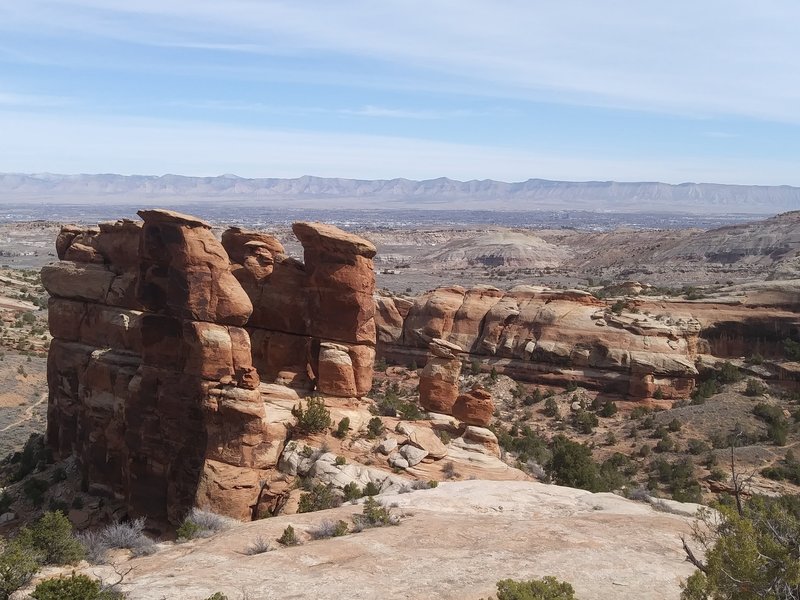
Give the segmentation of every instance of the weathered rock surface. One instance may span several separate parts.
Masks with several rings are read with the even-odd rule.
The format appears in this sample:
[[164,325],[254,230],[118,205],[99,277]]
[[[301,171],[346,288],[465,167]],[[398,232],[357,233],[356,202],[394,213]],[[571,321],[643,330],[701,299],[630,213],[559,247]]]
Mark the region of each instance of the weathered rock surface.
[[375,304],[373,298],[375,282],[372,259],[376,250],[369,241],[328,225],[317,223],[297,223],[292,227],[304,248],[305,264],[286,256],[282,245],[273,236],[232,227],[223,233],[223,243],[233,261],[232,270],[255,307],[246,326],[252,336],[254,363],[264,379],[308,389],[314,379],[324,394],[347,397],[364,396],[371,388],[375,349]]
[[452,415],[459,420],[469,425],[480,427],[485,427],[489,425],[493,417],[494,409],[494,405],[491,394],[486,390],[480,387],[475,387],[466,393],[459,396],[452,408]]
[[[300,223],[295,228],[306,249],[306,265],[285,256],[283,246],[270,235],[231,227],[218,242],[209,224],[192,216],[165,210],[142,210],[142,222],[123,220],[93,228],[64,227],[55,242],[60,261],[42,269],[43,284],[51,295],[49,318],[53,339],[48,361],[48,442],[58,456],[75,455],[87,483],[104,486],[126,500],[130,513],[177,523],[193,505],[245,520],[273,509],[279,492],[269,488],[270,472],[282,458],[293,417],[280,411],[268,420],[261,379],[308,387],[315,383],[324,394],[357,398],[370,390],[375,352],[373,246],[367,241],[327,225]],[[367,476],[344,469],[344,476],[360,481]],[[331,480],[333,472],[314,473]]]
[[[126,500],[132,514],[146,514],[150,519],[179,521],[191,506],[201,506],[240,518],[250,518],[259,490],[259,472],[272,466],[265,457],[264,407],[256,390],[260,381],[252,363],[248,333],[237,326],[246,323],[253,306],[231,274],[226,254],[204,222],[172,211],[142,211],[143,223],[123,221],[80,232],[66,227],[57,241],[59,255],[85,262],[63,261],[43,268],[43,283],[51,295],[49,319],[53,340],[48,359],[48,443],[60,457],[74,453],[88,483],[106,485]],[[91,258],[83,247],[94,249]]]
[[399,433],[406,436],[408,443],[426,452],[428,456],[434,459],[441,459],[447,455],[447,449],[438,436],[430,428],[415,426],[405,422],[400,422],[395,429]]
[[[587,386],[640,399],[660,387],[665,397],[686,397],[691,391],[698,372],[694,365],[701,326],[699,321],[691,316],[674,320],[624,309],[616,314],[610,310],[610,304],[580,290],[555,290],[521,285],[507,292],[485,286],[468,290],[460,287],[441,288],[422,295],[408,308],[405,300],[383,297],[378,300],[379,351],[383,356],[404,362],[433,360],[429,375],[421,374],[420,390],[429,410],[450,414],[453,405],[444,382],[453,379],[440,373],[454,371],[455,363],[447,364],[429,347],[437,338],[454,344],[463,349],[462,360],[479,359],[500,372],[522,380],[563,385],[577,379]],[[434,380],[437,387],[431,391]]]
[[[399,526],[378,529],[251,556],[242,553],[258,537],[274,541],[290,523],[302,538],[324,519],[350,521],[350,516],[360,512],[362,507],[346,504],[332,511],[284,516],[244,524],[205,540],[161,548],[157,555],[130,560],[123,568],[134,567],[120,587],[134,600],[169,597],[202,600],[218,590],[233,598],[244,593],[254,600],[345,597],[364,600],[392,597],[443,600],[476,600],[496,594],[495,583],[502,578],[529,579],[551,575],[573,584],[578,598],[601,600],[635,599],[646,600],[678,600],[680,582],[694,571],[681,549],[680,536],[690,534],[692,518],[653,510],[648,504],[633,502],[617,496],[530,482],[465,481],[440,484],[437,488],[381,498],[398,514],[407,514]],[[113,566],[86,567],[88,574],[113,578]],[[435,566],[420,575],[420,559]]]
[[427,410],[439,413],[449,414],[458,396],[458,380],[462,364],[458,356],[462,351],[459,346],[438,338],[434,338],[429,343],[425,366],[420,373],[419,393],[420,397],[420,404]]

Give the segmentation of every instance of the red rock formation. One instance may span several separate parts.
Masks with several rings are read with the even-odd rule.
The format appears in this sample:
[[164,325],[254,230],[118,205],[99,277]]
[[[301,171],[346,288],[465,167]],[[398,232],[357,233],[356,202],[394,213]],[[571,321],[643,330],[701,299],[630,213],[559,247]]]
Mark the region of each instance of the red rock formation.
[[486,390],[479,386],[475,386],[472,390],[458,397],[452,408],[452,415],[459,420],[468,425],[483,427],[488,426],[491,422],[494,412],[494,405],[491,394]]
[[644,398],[659,386],[666,397],[685,397],[691,392],[697,372],[694,363],[701,324],[690,317],[674,321],[625,310],[620,314],[612,313],[609,304],[581,291],[520,286],[507,292],[485,287],[468,290],[458,287],[441,288],[427,293],[416,299],[403,318],[394,298],[379,298],[378,307],[379,352],[385,357],[408,362],[425,360],[425,350],[432,339],[439,338],[458,344],[470,355],[488,362],[498,371],[519,379],[546,384],[563,385],[574,379],[587,386],[636,398]]
[[419,392],[421,406],[428,411],[445,414],[450,414],[459,392],[458,380],[462,365],[459,355],[462,351],[461,347],[436,337],[430,343],[425,366],[420,373]]
[[263,379],[308,388],[314,379],[322,393],[339,396],[362,396],[371,390],[375,340],[375,304],[373,296],[375,283],[372,259],[376,248],[366,240],[328,225],[316,223],[295,223],[293,229],[304,248],[305,264],[283,255],[283,246],[268,235],[231,228],[222,235],[223,243],[234,260],[233,272],[252,301],[255,310],[247,323],[254,345],[254,361]]
[[191,507],[198,506],[245,520],[261,512],[274,494],[261,488],[269,470],[275,467],[285,440],[285,428],[269,428],[259,387],[260,379],[302,386],[314,381],[325,394],[354,397],[371,389],[375,339],[372,257],[375,248],[368,242],[326,225],[298,224],[296,229],[306,248],[307,265],[283,255],[283,246],[270,235],[236,229],[226,231],[220,244],[205,221],[167,210],[140,210],[143,222],[119,221],[88,229],[64,226],[56,241],[60,262],[42,268],[42,281],[51,296],[49,318],[53,339],[48,362],[48,442],[59,457],[75,453],[86,480],[126,499],[131,513],[178,522]]
[[[48,364],[50,395],[48,414],[48,441],[60,455],[76,453],[87,480],[107,486],[127,500],[131,513],[178,521],[191,506],[202,505],[243,519],[250,516],[259,493],[258,472],[272,466],[259,456],[268,444],[263,428],[264,406],[257,391],[258,373],[253,369],[248,334],[240,327],[249,317],[253,306],[230,271],[226,253],[204,222],[168,211],[142,211],[143,225],[122,221],[83,234],[67,227],[59,237],[59,254],[84,262],[60,262],[43,268],[42,281],[51,295],[49,316],[53,339]],[[231,470],[254,483],[249,493],[239,492],[236,501],[207,491],[225,487],[218,474],[230,477]],[[94,250],[90,252],[73,252],[76,243]]]

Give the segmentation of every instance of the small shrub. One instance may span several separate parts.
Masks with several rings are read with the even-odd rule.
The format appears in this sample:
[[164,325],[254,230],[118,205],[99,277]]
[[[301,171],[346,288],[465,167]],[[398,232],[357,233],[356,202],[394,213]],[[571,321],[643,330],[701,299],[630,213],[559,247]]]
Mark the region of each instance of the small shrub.
[[284,530],[281,536],[278,541],[281,545],[288,546],[294,546],[299,545],[300,542],[296,535],[294,528],[289,524]]
[[722,482],[727,480],[728,476],[725,471],[718,467],[714,467],[710,470],[709,479],[715,481]]
[[255,555],[265,553],[272,550],[270,542],[261,536],[257,536],[252,544],[248,546],[245,550],[245,554],[250,555]]
[[587,446],[570,440],[562,434],[554,436],[551,445],[552,457],[547,466],[547,474],[559,485],[584,489],[592,491],[601,491],[598,479],[598,471],[596,463],[592,460],[591,451]]
[[339,422],[335,433],[333,434],[337,437],[341,439],[345,438],[349,430],[350,425],[350,421],[349,417],[343,417]]
[[745,391],[745,395],[752,397],[760,396],[765,394],[768,390],[767,386],[759,380],[751,378],[747,382]]
[[203,532],[200,526],[188,519],[185,519],[176,531],[177,539],[179,541],[186,541],[200,537],[203,537]]
[[348,525],[344,520],[335,521],[326,520],[310,530],[309,533],[314,540],[324,539],[343,536],[350,532]]
[[489,377],[492,382],[497,382],[499,376],[497,371],[495,367],[493,365],[490,371]]
[[481,367],[480,362],[476,359],[475,359],[471,361],[470,366],[470,371],[473,376],[477,376],[481,371]]
[[442,474],[448,479],[452,479],[457,478],[458,474],[456,470],[455,465],[452,461],[446,461],[442,466]]
[[600,409],[597,414],[601,417],[608,418],[614,416],[617,412],[617,407],[614,401],[609,401],[604,403]]
[[654,449],[657,452],[671,452],[676,449],[676,445],[674,441],[667,435],[659,440]]
[[35,600],[116,600],[124,597],[121,593],[103,588],[100,581],[91,578],[85,575],[73,573],[68,577],[63,577],[54,578],[43,581],[36,586],[30,597]]
[[230,528],[237,523],[235,520],[209,511],[193,508],[184,520],[176,532],[179,540],[188,540],[203,537],[208,537],[216,533]]
[[537,387],[532,393],[525,396],[522,403],[526,406],[531,406],[540,402],[545,398],[540,388]]
[[28,499],[32,502],[35,507],[39,507],[43,504],[45,492],[48,490],[49,486],[45,480],[34,477],[26,479],[23,485],[23,492]]
[[71,523],[62,512],[47,512],[30,527],[22,527],[15,541],[25,548],[31,549],[40,562],[45,565],[58,565],[75,564],[85,557],[85,550],[81,543],[74,537]]
[[227,596],[221,592],[216,592],[209,597],[204,600],[229,600]]
[[763,421],[767,423],[768,433],[768,438],[777,445],[782,446],[786,444],[787,438],[789,431],[789,424],[784,416],[781,408],[777,406],[764,403],[758,403],[753,409],[753,414]]
[[372,439],[376,438],[382,434],[385,429],[381,418],[376,416],[371,418],[367,426],[367,433],[369,438]]
[[435,430],[435,433],[440,440],[444,445],[448,445],[452,440],[451,436],[447,431],[441,430]]
[[697,455],[705,454],[711,450],[710,445],[704,441],[699,439],[690,439],[688,442],[688,450],[690,454]]
[[84,547],[87,561],[93,564],[105,564],[108,557],[108,553],[110,549],[106,544],[99,531],[85,531],[80,533],[76,536],[79,541]]
[[788,338],[785,338],[783,342],[784,353],[787,359],[791,361],[800,361],[800,342],[798,342]]
[[155,542],[144,534],[145,518],[139,518],[132,521],[123,523],[119,522],[113,523],[103,528],[100,532],[100,539],[105,546],[109,549],[127,549],[131,550],[134,556],[143,556],[151,554],[155,552]]
[[772,466],[765,468],[760,472],[766,477],[778,481],[788,481],[796,485],[800,485],[800,462],[795,457],[793,452],[789,450],[783,460]]
[[650,414],[651,410],[647,407],[643,406],[636,406],[630,413],[630,419],[635,420],[646,416]]
[[29,548],[13,540],[0,553],[0,600],[8,600],[12,594],[29,583],[40,567],[36,554]]
[[643,458],[650,456],[652,449],[649,445],[645,444],[643,444],[640,448],[638,452],[638,455]]
[[367,496],[370,497],[375,496],[380,494],[380,488],[373,481],[369,481],[363,489],[363,496]]
[[296,406],[292,408],[292,414],[297,420],[295,427],[300,432],[305,434],[316,433],[323,431],[330,426],[331,422],[330,413],[325,406],[322,398],[314,397],[308,397],[306,400],[306,408],[304,409],[301,402]]
[[597,416],[591,412],[581,409],[574,413],[573,414],[573,427],[578,431],[585,434],[590,434],[599,423]]
[[555,399],[551,397],[546,400],[544,406],[543,413],[544,415],[552,418],[556,418],[560,417],[560,411],[557,403]]
[[720,368],[717,377],[721,383],[728,384],[740,381],[743,377],[742,373],[736,366],[726,360]]
[[353,518],[358,529],[364,528],[379,527],[398,524],[399,521],[392,515],[390,510],[372,497],[368,497],[364,503],[361,515],[355,515]]
[[507,579],[497,582],[497,600],[575,600],[574,588],[568,583],[560,581],[550,575],[541,579],[522,581]]
[[374,370],[378,372],[384,372],[387,370],[388,366],[386,359],[382,357],[374,362]]
[[663,399],[664,397],[664,393],[661,387],[659,385],[654,392],[653,394],[653,398],[659,400]]
[[756,352],[746,359],[747,364],[758,365],[762,365],[764,361],[764,357],[760,353]]
[[668,424],[667,427],[670,432],[677,432],[681,430],[682,424],[677,418],[673,418]]
[[342,466],[348,463],[344,456],[337,456],[334,464],[337,466]]
[[10,508],[13,501],[12,497],[8,492],[4,490],[0,495],[0,514],[6,513]]
[[612,304],[610,308],[611,312],[615,314],[620,315],[626,307],[626,303],[621,300],[617,300]]
[[360,487],[353,481],[347,484],[343,487],[344,499],[345,501],[349,501],[356,500],[364,496],[364,494]]
[[298,513],[303,513],[319,511],[337,507],[341,505],[342,499],[332,486],[327,486],[320,484],[315,484],[310,492],[302,494],[299,501]]

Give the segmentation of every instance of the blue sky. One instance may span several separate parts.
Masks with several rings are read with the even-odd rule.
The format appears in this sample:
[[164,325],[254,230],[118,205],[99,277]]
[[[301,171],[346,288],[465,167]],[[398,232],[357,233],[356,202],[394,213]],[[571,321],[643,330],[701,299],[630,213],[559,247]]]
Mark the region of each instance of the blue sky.
[[367,178],[527,179],[689,181],[800,185],[800,4],[794,0],[659,1],[389,0],[373,1],[137,0],[0,1],[0,171],[31,172],[218,175],[226,172],[253,177],[333,176]]

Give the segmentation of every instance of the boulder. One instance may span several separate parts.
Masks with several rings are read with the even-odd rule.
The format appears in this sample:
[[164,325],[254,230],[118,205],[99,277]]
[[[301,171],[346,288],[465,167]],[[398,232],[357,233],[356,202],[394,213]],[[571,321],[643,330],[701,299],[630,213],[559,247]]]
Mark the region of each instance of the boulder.
[[481,427],[469,425],[466,428],[461,438],[466,444],[473,446],[479,446],[484,453],[493,456],[500,457],[500,449],[497,437],[491,430]]
[[252,252],[248,247],[253,248],[251,244],[256,243],[258,247],[266,249],[272,255],[285,254],[285,250],[282,244],[273,236],[267,233],[258,231],[244,229],[240,227],[230,227],[221,235],[221,242],[232,262],[240,264],[244,264],[246,259]]
[[393,438],[388,438],[381,441],[376,449],[383,454],[388,455],[390,454],[397,448],[398,444],[397,440]]
[[399,453],[407,461],[409,466],[415,466],[428,456],[428,452],[411,444],[406,444],[401,447]]
[[395,468],[404,469],[409,468],[410,464],[408,460],[398,453],[394,453],[388,457],[388,461],[389,465]]
[[475,386],[472,390],[464,394],[460,395],[453,406],[452,411],[453,416],[466,424],[481,427],[485,427],[489,425],[493,417],[494,409],[494,405],[491,394],[485,389]]
[[42,267],[41,272],[42,284],[49,294],[56,297],[87,301],[104,304],[115,275],[106,266],[97,264],[62,261]]
[[320,346],[318,369],[319,367],[317,386],[322,393],[334,396],[349,397],[354,397],[358,395],[352,361],[348,352],[348,347],[343,345],[324,341]]
[[409,443],[427,452],[427,456],[434,459],[441,459],[447,455],[447,449],[438,436],[430,429],[426,427],[411,425],[405,422],[401,422],[396,426],[396,431],[406,436]]
[[450,414],[453,406],[458,396],[458,380],[461,370],[461,361],[457,356],[461,349],[457,346],[440,339],[430,341],[427,361],[425,366],[420,373],[419,393],[421,405],[427,410],[439,413]]

